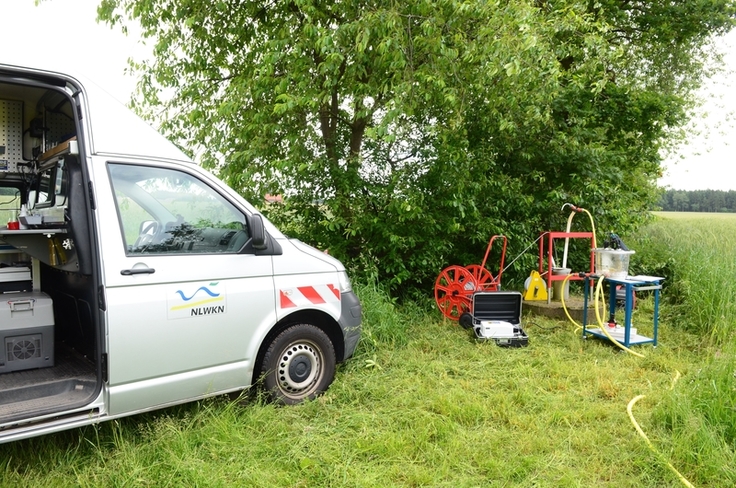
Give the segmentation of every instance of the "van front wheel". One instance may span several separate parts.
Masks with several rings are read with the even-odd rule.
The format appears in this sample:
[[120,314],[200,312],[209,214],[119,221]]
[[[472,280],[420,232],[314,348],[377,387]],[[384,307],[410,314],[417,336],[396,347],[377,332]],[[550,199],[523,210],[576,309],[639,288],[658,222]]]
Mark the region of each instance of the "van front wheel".
[[334,379],[336,364],[336,358],[333,345],[329,338],[321,329],[309,324],[298,324],[290,327],[279,334],[270,345],[264,357],[261,370],[264,386],[274,401],[285,404],[296,404],[308,399],[312,399],[327,389]]

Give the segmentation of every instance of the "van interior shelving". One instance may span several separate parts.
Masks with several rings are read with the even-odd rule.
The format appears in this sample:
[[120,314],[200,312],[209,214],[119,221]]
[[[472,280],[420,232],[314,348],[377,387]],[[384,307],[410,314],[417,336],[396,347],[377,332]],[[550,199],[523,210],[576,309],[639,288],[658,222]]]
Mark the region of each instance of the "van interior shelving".
[[[52,417],[59,412],[89,413],[87,406],[99,395],[102,374],[98,327],[99,321],[93,274],[92,246],[94,242],[89,231],[90,219],[84,204],[84,171],[74,150],[79,132],[79,119],[70,88],[61,80],[49,79],[24,80],[0,71],[0,272],[0,332],[0,430],[29,418]],[[22,218],[24,212],[31,211],[37,220]],[[19,222],[18,228],[5,222]]]

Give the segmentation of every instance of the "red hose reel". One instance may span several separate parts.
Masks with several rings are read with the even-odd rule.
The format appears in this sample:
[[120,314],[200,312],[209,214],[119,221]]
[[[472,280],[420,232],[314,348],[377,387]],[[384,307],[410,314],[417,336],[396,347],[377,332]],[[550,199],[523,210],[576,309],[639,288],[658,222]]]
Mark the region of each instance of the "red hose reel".
[[[481,264],[473,264],[465,266],[453,265],[442,270],[436,280],[435,285],[435,300],[442,314],[451,319],[457,321],[464,312],[472,312],[472,298],[474,293],[481,291],[496,291],[500,289],[501,278],[503,271],[507,242],[507,238],[502,235],[493,235],[489,241],[485,255]],[[503,246],[498,274],[494,277],[486,267],[486,263],[494,242],[498,238],[503,238]]]

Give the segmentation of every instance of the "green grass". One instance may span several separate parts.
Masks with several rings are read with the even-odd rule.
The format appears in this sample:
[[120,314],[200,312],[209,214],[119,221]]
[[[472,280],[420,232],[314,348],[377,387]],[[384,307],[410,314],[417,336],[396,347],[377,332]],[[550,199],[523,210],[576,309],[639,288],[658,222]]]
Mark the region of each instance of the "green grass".
[[733,224],[736,223],[736,213],[723,213],[701,212],[667,212],[661,211],[659,212],[654,212],[654,215],[667,220],[676,220],[692,222],[699,222],[706,221],[710,222],[717,221],[725,221]]
[[[647,350],[643,361],[595,340],[582,341],[574,327],[540,319],[528,319],[527,328],[533,340],[527,349],[506,349],[473,340],[470,333],[452,324],[427,317],[402,324],[407,336],[406,345],[367,341],[359,356],[341,369],[335,385],[318,401],[292,408],[278,408],[255,401],[245,407],[219,399],[70,432],[0,447],[6,463],[4,479],[8,486],[42,486],[72,482],[81,486],[224,486],[240,483],[244,486],[652,486],[674,484],[674,479],[637,436],[626,415],[626,402],[636,394],[647,394],[651,399],[640,403],[637,414],[646,427],[653,406],[669,386],[675,368],[688,373],[698,356],[683,346],[693,340],[674,331],[663,331],[661,348]],[[696,470],[684,474],[697,477]]]
[[[721,476],[728,480],[736,479],[736,410],[736,282],[734,278],[736,270],[736,243],[730,238],[736,230],[736,214],[680,214],[668,212],[659,214],[660,219],[645,230],[646,240],[652,244],[648,259],[655,255],[660,256],[653,261],[662,263],[664,256],[673,276],[669,295],[671,324],[693,332],[710,347],[702,348],[702,361],[681,387],[673,389],[654,411],[653,420],[662,431],[664,447],[679,464],[698,466],[699,476],[705,479],[716,479]],[[734,486],[732,481],[720,486]]]
[[[666,466],[667,460],[696,486],[736,486],[734,430],[734,347],[718,341],[718,335],[703,336],[696,323],[686,327],[679,317],[685,311],[681,304],[672,304],[665,289],[659,347],[635,346],[646,358],[635,357],[596,339],[582,340],[574,325],[529,315],[523,320],[531,341],[528,348],[508,349],[476,341],[470,333],[443,319],[428,303],[397,305],[374,287],[357,287],[364,305],[364,335],[355,358],[339,368],[335,383],[325,395],[308,404],[279,408],[249,396],[245,405],[220,398],[20,442],[0,446],[0,486],[180,486],[401,487],[422,486],[455,487],[496,486],[547,487],[678,487],[678,479]],[[644,249],[637,240],[637,264],[644,268],[667,264],[668,240],[660,240],[662,249]],[[634,407],[634,414],[660,454],[654,454],[636,432],[625,411],[629,400],[638,395],[647,395]],[[689,280],[692,288],[703,284],[689,276],[697,255],[677,256],[678,275],[667,281]],[[646,334],[652,307],[651,300],[643,298],[637,309],[634,323]],[[672,381],[678,371],[683,375],[674,386]],[[670,221],[655,222],[653,231]],[[664,310],[679,307],[678,315]],[[717,244],[701,241],[703,247]]]

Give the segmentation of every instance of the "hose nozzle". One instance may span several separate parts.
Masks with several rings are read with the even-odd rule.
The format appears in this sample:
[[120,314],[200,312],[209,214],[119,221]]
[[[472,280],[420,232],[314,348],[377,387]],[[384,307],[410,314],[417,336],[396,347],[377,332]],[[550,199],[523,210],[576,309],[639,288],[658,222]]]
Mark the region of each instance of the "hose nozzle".
[[568,205],[570,207],[572,211],[579,213],[583,210],[583,209],[574,205],[570,203],[564,203],[561,209],[563,212]]

